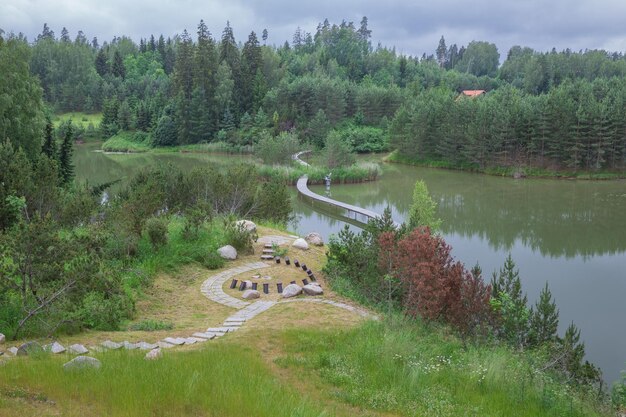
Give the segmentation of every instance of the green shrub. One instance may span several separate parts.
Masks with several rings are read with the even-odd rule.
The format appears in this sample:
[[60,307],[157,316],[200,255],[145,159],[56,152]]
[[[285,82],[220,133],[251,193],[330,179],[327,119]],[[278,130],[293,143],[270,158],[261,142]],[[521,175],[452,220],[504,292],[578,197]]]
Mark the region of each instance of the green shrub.
[[152,245],[155,250],[167,243],[168,223],[166,219],[162,217],[152,217],[146,221],[145,226],[149,239]]
[[196,261],[203,265],[206,269],[213,270],[218,269],[224,266],[225,260],[219,256],[216,252],[208,252],[195,258]]
[[388,150],[388,138],[384,130],[379,128],[367,126],[349,126],[338,131],[344,141],[352,146],[353,150],[359,153],[383,152]]
[[255,148],[255,152],[258,157],[260,157],[265,164],[288,164],[291,160],[291,156],[301,150],[301,145],[296,134],[288,132],[283,132],[278,136],[274,137],[268,134],[261,138]]
[[122,300],[118,297],[107,297],[101,292],[97,292],[93,291],[88,293],[82,300],[81,307],[77,312],[77,316],[84,326],[98,330],[117,330],[122,319],[128,311],[124,306]]
[[227,218],[225,221],[225,234],[227,243],[231,245],[239,252],[243,254],[250,254],[254,253],[253,246],[258,237],[256,232],[249,232],[243,224],[238,224],[231,218]]
[[134,323],[129,326],[129,331],[150,331],[169,330],[173,329],[174,325],[170,322],[165,322],[156,320],[146,319],[148,320],[143,320],[137,323]]
[[323,151],[323,156],[324,164],[326,167],[331,169],[341,167],[346,167],[354,164],[356,160],[355,156],[352,151],[352,146],[343,138],[339,132],[333,130],[327,137],[325,143],[325,147]]

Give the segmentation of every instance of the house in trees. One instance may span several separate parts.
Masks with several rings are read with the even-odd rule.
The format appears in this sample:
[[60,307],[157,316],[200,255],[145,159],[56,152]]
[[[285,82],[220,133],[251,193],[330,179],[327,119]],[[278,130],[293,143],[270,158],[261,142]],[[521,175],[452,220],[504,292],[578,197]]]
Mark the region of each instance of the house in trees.
[[457,100],[463,98],[461,97],[466,97],[473,98],[486,94],[486,90],[463,90],[460,94]]

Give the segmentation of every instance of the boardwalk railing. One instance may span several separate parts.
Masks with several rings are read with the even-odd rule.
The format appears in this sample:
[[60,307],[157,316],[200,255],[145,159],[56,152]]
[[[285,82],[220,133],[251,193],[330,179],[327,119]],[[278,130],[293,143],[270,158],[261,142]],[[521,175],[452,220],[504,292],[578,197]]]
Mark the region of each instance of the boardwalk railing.
[[[356,222],[363,224],[367,224],[372,219],[380,218],[382,216],[379,213],[356,206],[338,201],[312,192],[308,187],[308,176],[304,175],[297,180],[297,189],[300,195],[307,197],[311,202],[312,206],[319,205],[323,205],[327,211],[329,209],[334,211],[339,210],[343,216]],[[309,164],[299,159],[300,155],[301,155],[312,151],[303,151],[291,156],[295,161],[305,166],[309,166]],[[393,222],[398,227],[399,227],[399,223]]]

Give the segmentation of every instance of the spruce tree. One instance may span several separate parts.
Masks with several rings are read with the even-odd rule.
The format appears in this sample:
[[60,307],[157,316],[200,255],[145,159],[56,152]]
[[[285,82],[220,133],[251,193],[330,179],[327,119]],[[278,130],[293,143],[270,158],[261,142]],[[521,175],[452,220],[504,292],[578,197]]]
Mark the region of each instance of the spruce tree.
[[105,52],[104,48],[103,48],[98,51],[95,62],[95,67],[98,74],[102,77],[109,73],[109,68],[107,60],[107,56]]
[[74,168],[72,159],[73,153],[74,129],[70,118],[66,127],[64,136],[59,153],[59,170],[60,182],[64,185],[69,184],[72,180],[74,176]]
[[54,129],[53,124],[49,116],[47,116],[46,119],[45,133],[44,138],[44,142],[42,148],[42,153],[49,157],[51,159],[57,159],[57,154],[56,143],[54,137]]
[[512,258],[511,254],[509,254],[497,275],[494,271],[491,284],[492,290],[492,299],[496,302],[499,307],[500,319],[500,336],[514,346],[519,347],[523,347],[527,342],[530,313],[527,307],[527,296],[522,293],[521,282],[518,270]]
[[535,308],[531,313],[529,338],[532,345],[537,346],[556,340],[559,318],[559,312],[553,299],[547,283],[541,292],[539,299],[536,303]]
[[111,71],[112,75],[123,79],[125,78],[126,72],[122,57],[119,51],[117,49],[114,54],[113,65],[112,63]]

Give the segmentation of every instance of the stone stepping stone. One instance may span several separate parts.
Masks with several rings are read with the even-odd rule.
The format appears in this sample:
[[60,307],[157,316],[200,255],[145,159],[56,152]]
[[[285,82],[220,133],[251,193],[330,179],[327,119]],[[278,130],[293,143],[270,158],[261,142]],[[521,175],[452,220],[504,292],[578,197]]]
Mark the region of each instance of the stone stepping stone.
[[80,344],[76,344],[69,346],[68,351],[68,352],[72,354],[76,354],[81,355],[89,352],[89,350],[84,346]]
[[193,340],[198,343],[202,343],[207,341],[207,339],[195,337],[191,336],[193,337],[188,337],[187,340]]
[[193,337],[200,338],[202,338],[206,340],[210,340],[215,338],[217,334],[206,332],[207,333],[197,332],[193,334]]
[[242,326],[243,323],[241,322],[231,322],[227,321],[222,324],[226,327],[238,327]]
[[183,338],[176,338],[168,337],[164,339],[161,341],[174,345],[181,345],[185,344],[185,339]]
[[264,249],[262,252],[265,254],[273,254],[274,252],[274,250],[270,249]]
[[12,347],[7,350],[7,351],[11,353],[14,356],[16,356],[18,351],[18,348],[16,347]]
[[99,344],[103,347],[107,349],[114,350],[120,349],[122,346],[123,345],[109,340],[107,340]]
[[143,341],[138,343],[138,348],[142,350],[152,350],[158,348],[158,345],[145,342],[144,343]]
[[265,245],[264,243],[264,248],[268,249],[268,248],[270,249],[274,246],[270,243],[266,243]]
[[125,349],[130,350],[138,349],[139,347],[139,343],[131,343],[127,341],[123,341],[125,342],[122,342],[122,345]]
[[160,341],[156,343],[159,348],[169,348],[176,347],[174,346],[176,345],[172,344],[162,341]]
[[231,331],[235,331],[236,329],[232,327],[228,327],[224,326],[224,327],[209,328],[205,331],[209,332],[218,333],[226,333]]
[[81,369],[88,368],[93,368],[97,369],[101,367],[101,362],[94,358],[86,356],[77,356],[77,357],[66,363],[62,366],[66,370]]
[[272,255],[262,255],[261,258],[263,260],[273,260],[274,258],[274,256]]

